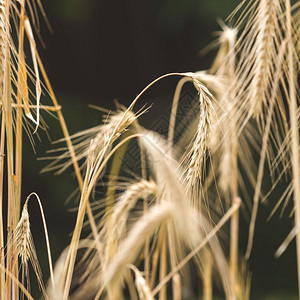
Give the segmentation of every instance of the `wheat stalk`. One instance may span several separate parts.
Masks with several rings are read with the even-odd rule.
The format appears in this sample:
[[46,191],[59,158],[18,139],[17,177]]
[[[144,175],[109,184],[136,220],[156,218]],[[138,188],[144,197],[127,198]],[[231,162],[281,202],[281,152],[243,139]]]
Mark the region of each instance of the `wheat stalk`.
[[[3,116],[1,119],[1,141],[0,148],[1,146],[0,157],[0,205],[0,242],[1,252],[0,263],[3,267],[5,265],[4,252],[4,242],[3,219],[3,184],[4,162],[4,158],[5,148],[4,144],[5,136],[5,122]],[[3,0],[1,0],[0,3],[0,65],[0,96],[2,103],[3,101],[4,74],[5,47],[5,39],[6,35],[5,28],[5,4]],[[0,298],[4,300],[5,294],[4,296],[5,288],[5,273],[1,268],[0,279]],[[3,113],[3,109],[1,106],[1,113]]]
[[136,287],[138,291],[140,300],[154,300],[153,295],[152,297],[150,289],[146,281],[139,270],[133,265],[130,265],[130,267],[134,272],[136,277],[135,282]]
[[[287,28],[288,48],[288,75],[290,104],[290,116],[291,138],[291,157],[293,177],[293,194],[295,213],[294,211],[295,223],[296,228],[300,228],[300,184],[299,182],[300,178],[299,143],[299,128],[297,122],[297,111],[298,107],[297,100],[297,85],[296,81],[297,75],[297,61],[294,56],[294,51],[292,26],[291,7],[290,1],[285,1],[286,9],[286,24]],[[300,234],[298,230],[296,237],[297,268],[298,274],[298,292],[300,295]]]

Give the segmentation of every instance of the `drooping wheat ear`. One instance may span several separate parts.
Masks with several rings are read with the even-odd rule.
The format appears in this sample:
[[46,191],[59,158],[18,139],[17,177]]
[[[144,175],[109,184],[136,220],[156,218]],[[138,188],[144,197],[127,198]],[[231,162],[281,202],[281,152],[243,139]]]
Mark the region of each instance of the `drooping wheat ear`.
[[189,160],[188,168],[187,173],[187,177],[188,185],[192,187],[196,185],[199,181],[201,182],[204,171],[204,164],[206,160],[206,153],[208,145],[209,139],[209,133],[210,133],[213,115],[213,97],[209,90],[200,82],[196,76],[192,75],[191,78],[197,91],[198,91],[199,97],[200,112],[198,128],[193,144],[191,151],[191,156]]
[[19,222],[15,230],[14,234],[14,238],[16,243],[16,247],[18,254],[21,258],[22,265],[23,264],[27,264],[28,260],[30,259],[32,248],[32,240],[31,233],[30,229],[29,216],[27,208],[27,203],[26,203],[23,208],[22,214]]
[[242,13],[242,22],[248,14],[247,22],[238,41],[237,48],[240,53],[240,62],[237,68],[237,82],[235,85],[241,96],[245,97],[246,102],[249,103],[250,114],[256,117],[262,117],[262,109],[267,103],[271,88],[272,90],[274,69],[277,63],[278,50],[283,39],[282,34],[280,20],[283,5],[281,0],[256,0],[252,5],[246,7],[246,11]]
[[152,296],[150,288],[141,273],[134,265],[130,265],[130,268],[134,271],[135,275],[135,283],[139,296],[140,300],[154,300],[154,297]]
[[[137,199],[147,199],[151,195],[156,195],[158,190],[155,182],[142,179],[140,181],[129,186],[128,187],[125,192],[121,195],[119,200],[116,204],[111,215],[111,218],[105,224],[103,229],[105,233],[106,239],[105,237],[106,247],[105,251],[106,253],[105,257],[108,261],[115,254],[116,248],[122,239],[126,231],[126,224],[128,219],[129,211],[135,206]],[[109,214],[112,212],[108,212]]]
[[[98,152],[105,147],[106,143],[110,138],[110,145],[136,120],[141,113],[137,115],[130,111],[116,111],[104,117],[104,124],[87,129],[70,136],[73,141],[77,162],[84,159],[84,162],[81,168],[86,167],[86,159],[91,152]],[[55,160],[42,170],[42,172],[57,170],[57,174],[60,174],[65,171],[68,167],[72,166],[72,162],[68,148],[60,148],[49,151],[49,153],[53,153],[65,151],[57,156],[48,157],[43,159],[51,160]],[[65,139],[57,140],[57,143],[65,141]],[[93,140],[93,144],[91,146],[91,140]]]
[[[201,212],[196,212],[194,208],[201,200],[199,195],[193,199],[189,199],[192,197],[188,193],[185,181],[180,179],[184,177],[184,173],[181,169],[177,161],[170,155],[168,150],[169,144],[159,134],[150,131],[144,130],[144,134],[140,138],[148,155],[149,161],[160,192],[160,198],[165,202],[174,204],[176,208],[173,212],[172,220],[168,227],[168,247],[170,250],[171,258],[173,254],[175,258],[171,260],[171,267],[174,267],[173,263],[179,258],[182,257],[183,245],[188,248],[192,249],[204,239],[206,235],[211,229],[209,223]],[[226,259],[218,240],[215,236],[210,245],[211,247],[211,252],[214,257],[222,282],[226,296],[231,300],[232,290],[230,284],[228,267]],[[203,263],[203,256],[200,252],[196,259]]]
[[30,261],[37,278],[40,287],[43,292],[45,297],[47,298],[44,286],[42,279],[42,274],[40,266],[38,260],[30,228],[29,215],[28,213],[27,202],[24,205],[21,217],[13,233],[13,238],[15,247],[17,254],[21,259],[21,265],[24,269],[27,282],[29,282],[29,277],[28,261]]

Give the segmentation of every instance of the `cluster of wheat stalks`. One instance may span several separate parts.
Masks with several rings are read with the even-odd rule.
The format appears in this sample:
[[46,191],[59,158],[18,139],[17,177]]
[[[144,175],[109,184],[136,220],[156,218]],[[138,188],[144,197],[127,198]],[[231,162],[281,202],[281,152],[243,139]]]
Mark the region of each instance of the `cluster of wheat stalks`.
[[[213,299],[213,287],[219,284],[219,292],[227,299],[248,299],[250,292],[250,277],[247,272],[246,261],[238,249],[239,226],[239,208],[247,206],[247,200],[253,202],[246,259],[250,257],[259,202],[263,199],[261,189],[266,165],[273,176],[273,188],[285,174],[290,173],[292,179],[275,208],[293,198],[295,226],[276,254],[281,254],[292,239],[296,237],[299,287],[300,283],[300,218],[299,103],[300,1],[280,0],[255,0],[243,1],[230,17],[236,22],[233,28],[223,25],[217,41],[218,51],[210,70],[193,73],[173,73],[162,76],[152,82],[136,97],[128,108],[118,105],[116,112],[108,112],[102,124],[70,136],[62,114],[36,49],[34,32],[38,33],[39,25],[37,10],[41,11],[47,23],[42,5],[39,0],[0,0],[0,66],[1,120],[0,165],[0,299],[18,299],[23,296],[31,300],[29,270],[31,265],[45,299],[160,299],[185,299],[194,282],[200,283],[197,292],[206,300]],[[76,222],[69,247],[62,253],[53,271],[49,238],[41,201],[35,193],[29,195],[21,211],[22,138],[24,130],[30,139],[46,126],[40,114],[41,110],[57,115],[64,135],[66,146],[59,149],[47,169],[61,172],[70,166],[74,167],[80,191],[80,198]],[[139,122],[139,117],[149,109],[144,107],[134,114],[134,109],[143,93],[157,82],[169,76],[181,77],[174,94],[167,137],[146,129]],[[37,199],[43,220],[49,262],[50,280],[45,289],[30,229],[28,207],[33,197]],[[192,84],[198,93],[192,110],[197,112],[188,122],[177,117],[181,93],[185,84]],[[139,172],[122,171],[124,158],[130,145],[137,148],[135,160],[139,165]],[[107,177],[106,194],[102,199],[95,199],[95,191]],[[32,69],[25,63],[24,43],[30,44]],[[219,233],[226,221],[230,222],[229,243]],[[40,104],[42,91],[49,94],[53,103],[49,106]],[[86,226],[91,231],[84,239],[82,230]],[[259,153],[258,165],[253,158],[254,151]],[[6,200],[7,212],[2,211]],[[248,189],[249,183],[253,188],[253,193]]]

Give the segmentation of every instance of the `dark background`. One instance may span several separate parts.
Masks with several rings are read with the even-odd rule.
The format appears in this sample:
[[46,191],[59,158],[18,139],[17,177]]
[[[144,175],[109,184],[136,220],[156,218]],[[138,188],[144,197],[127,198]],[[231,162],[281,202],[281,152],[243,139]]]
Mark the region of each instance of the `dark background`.
[[[142,0],[111,1],[89,0],[50,0],[42,1],[53,30],[52,35],[42,21],[41,32],[46,45],[45,50],[38,41],[40,53],[62,110],[71,133],[99,124],[101,120],[101,113],[88,107],[88,103],[114,110],[114,98],[126,105],[152,80],[165,73],[193,71],[209,68],[214,53],[202,56],[198,52],[214,40],[213,33],[220,29],[216,18],[225,19],[240,1],[234,0],[162,0],[158,1]],[[297,288],[295,244],[293,243],[278,261],[272,256],[293,226],[287,212],[281,220],[277,214],[267,223],[266,218],[275,204],[272,198],[268,204],[260,207],[253,251],[250,262],[250,269],[253,273],[252,288],[252,299],[288,299],[289,294],[296,294]],[[47,163],[36,158],[46,156],[46,150],[54,148],[46,134],[40,131],[41,142],[36,137],[35,154],[29,143],[25,141],[23,179],[23,199],[33,190],[38,193],[43,203],[47,220],[54,260],[70,242],[70,234],[74,225],[76,213],[69,210],[75,206],[74,200],[66,204],[66,200],[76,188],[76,179],[71,169],[56,177],[52,173],[42,174],[38,173]],[[145,118],[146,123],[162,114],[169,106],[178,78],[170,78],[162,81],[143,96],[139,103],[140,107],[146,103],[154,105]],[[45,242],[37,206],[33,201],[29,207],[33,236],[44,273],[44,277],[48,279]],[[48,133],[52,141],[63,136],[56,119],[43,114],[44,118],[49,126]],[[247,235],[247,225],[245,220],[241,225],[241,255],[245,250]],[[42,102],[48,102],[46,96]]]

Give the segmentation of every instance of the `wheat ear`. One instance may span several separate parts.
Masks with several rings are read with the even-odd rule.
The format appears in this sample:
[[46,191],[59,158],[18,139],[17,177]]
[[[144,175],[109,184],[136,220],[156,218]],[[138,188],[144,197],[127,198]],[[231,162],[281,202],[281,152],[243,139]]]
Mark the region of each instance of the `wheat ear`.
[[246,6],[247,10],[240,15],[244,16],[238,25],[242,26],[243,21],[245,23],[246,16],[248,16],[247,22],[238,41],[237,48],[241,55],[237,69],[237,82],[235,83],[238,94],[244,97],[244,101],[249,103],[249,115],[253,115],[258,118],[262,117],[262,110],[267,101],[271,89],[273,84],[273,74],[277,61],[278,50],[282,40],[282,34],[280,21],[280,17],[282,13],[282,0],[277,0],[273,1],[269,0],[255,0],[250,7]]
[[23,208],[22,212],[21,217],[13,233],[14,239],[14,243],[17,254],[21,259],[21,264],[25,273],[26,279],[29,284],[29,278],[28,261],[30,261],[36,275],[39,285],[42,290],[45,297],[47,298],[46,292],[44,286],[42,279],[42,274],[38,260],[30,228],[29,215],[28,213],[27,200]]
[[129,186],[114,207],[113,211],[109,217],[109,220],[105,223],[104,228],[106,239],[105,238],[106,243],[105,254],[106,260],[110,260],[115,254],[116,247],[123,237],[126,231],[126,224],[130,210],[135,206],[136,202],[140,198],[145,199],[151,195],[157,195],[157,188],[156,184],[152,181],[147,181],[143,179],[142,180]]
[[206,153],[208,145],[209,135],[211,127],[213,120],[213,111],[214,111],[212,102],[213,100],[213,96],[209,91],[198,79],[195,75],[191,75],[191,78],[198,93],[199,97],[200,112],[198,128],[191,152],[191,156],[188,167],[187,173],[187,177],[188,185],[192,187],[196,187],[197,183],[202,181],[205,170]]
[[[175,255],[181,256],[180,251],[182,247],[175,241],[180,241],[189,248],[193,248],[200,243],[198,242],[205,238],[206,233],[210,230],[210,226],[207,220],[201,213],[197,214],[191,205],[191,201],[187,193],[186,182],[181,180],[183,173],[176,161],[169,153],[168,143],[159,134],[145,130],[141,138],[143,144],[148,155],[155,178],[161,192],[160,197],[165,201],[176,204],[176,209],[173,214],[174,226],[169,226],[167,233],[168,233],[169,248],[171,248],[171,267],[173,263]],[[230,298],[233,292],[230,285],[229,272],[226,259],[216,237],[210,243],[211,249],[215,259],[226,295]],[[196,258],[203,263],[203,258],[201,254]],[[161,244],[164,245],[163,239]],[[199,201],[198,197],[196,200]],[[177,247],[172,246],[177,245]]]

